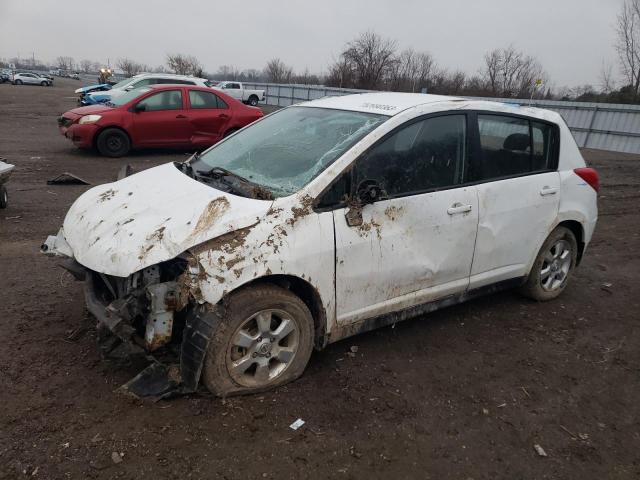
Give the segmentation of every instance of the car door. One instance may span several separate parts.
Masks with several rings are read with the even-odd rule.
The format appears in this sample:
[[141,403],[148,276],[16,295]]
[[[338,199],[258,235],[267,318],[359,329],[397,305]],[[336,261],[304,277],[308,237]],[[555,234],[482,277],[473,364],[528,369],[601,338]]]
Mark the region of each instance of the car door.
[[35,75],[31,74],[23,74],[23,79],[24,83],[31,84],[38,84],[41,82],[40,81]]
[[557,126],[519,116],[487,113],[478,113],[473,125],[477,125],[476,153],[472,167],[477,184],[480,209],[478,232],[469,288],[474,288],[527,275],[530,264],[555,223],[558,211],[560,192],[560,177],[557,171],[558,137]]
[[465,185],[468,151],[466,114],[446,114],[421,119],[399,128],[376,144],[358,159],[349,175],[352,193],[365,190],[370,186],[379,187],[379,200],[361,207],[345,207],[334,210],[336,253],[336,315],[339,323],[346,324],[424,303],[464,291],[468,285],[478,219],[477,187]]
[[151,93],[137,103],[132,109],[133,121],[133,141],[136,146],[166,146],[189,145],[191,135],[191,128],[184,103],[183,92],[180,88],[167,90]]
[[212,145],[221,139],[226,130],[232,115],[232,112],[224,101],[214,93],[206,91],[188,89],[189,107],[188,116],[192,129],[191,143],[196,146],[208,146]]

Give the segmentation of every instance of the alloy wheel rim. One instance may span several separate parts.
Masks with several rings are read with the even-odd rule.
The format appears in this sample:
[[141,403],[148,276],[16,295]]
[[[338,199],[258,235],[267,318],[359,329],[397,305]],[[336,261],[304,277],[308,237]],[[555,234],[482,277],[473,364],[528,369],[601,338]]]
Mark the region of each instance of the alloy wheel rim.
[[234,381],[241,385],[249,387],[260,387],[268,385],[281,376],[286,369],[291,365],[298,351],[300,331],[293,317],[283,310],[275,309],[264,309],[250,316],[234,332],[227,350],[226,361],[227,370]]
[[560,240],[554,243],[544,256],[542,266],[540,272],[540,279],[542,288],[547,291],[554,291],[562,287],[566,280],[570,270],[572,261],[571,246],[566,240]]
[[122,142],[120,138],[111,136],[113,137],[108,137],[107,144],[108,148],[112,151],[118,151],[122,146]]

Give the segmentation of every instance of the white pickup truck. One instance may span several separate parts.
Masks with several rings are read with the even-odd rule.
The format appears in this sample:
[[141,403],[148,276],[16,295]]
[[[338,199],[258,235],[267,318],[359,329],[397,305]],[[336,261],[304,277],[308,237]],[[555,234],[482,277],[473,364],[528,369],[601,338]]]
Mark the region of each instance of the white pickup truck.
[[229,81],[222,81],[212,88],[223,91],[226,94],[236,99],[252,106],[257,106],[259,101],[265,100],[265,90],[259,90],[245,89],[241,82]]

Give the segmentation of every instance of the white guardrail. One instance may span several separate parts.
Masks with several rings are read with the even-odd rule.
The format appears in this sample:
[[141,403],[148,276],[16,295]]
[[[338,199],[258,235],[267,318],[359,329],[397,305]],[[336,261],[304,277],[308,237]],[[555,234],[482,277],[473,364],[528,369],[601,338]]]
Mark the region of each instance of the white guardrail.
[[[540,100],[493,98],[473,98],[478,99],[525,105],[530,105],[555,111],[561,114],[567,123],[580,147],[629,153],[640,154],[640,105],[609,104]],[[265,100],[263,104],[279,106],[286,106],[327,96],[337,96],[367,92],[363,90],[347,89],[319,86],[243,82],[246,89],[265,89]]]

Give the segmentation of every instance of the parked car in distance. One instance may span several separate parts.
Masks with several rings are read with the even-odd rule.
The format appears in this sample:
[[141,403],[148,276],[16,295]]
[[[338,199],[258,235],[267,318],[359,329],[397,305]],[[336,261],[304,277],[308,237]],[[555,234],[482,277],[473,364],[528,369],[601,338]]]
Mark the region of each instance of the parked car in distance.
[[68,257],[66,268],[86,283],[87,304],[112,345],[126,345],[127,351],[151,354],[174,342],[182,355],[180,364],[181,392],[195,391],[200,380],[216,395],[256,392],[288,382],[301,375],[313,350],[352,335],[507,288],[519,287],[524,295],[538,301],[552,300],[562,293],[590,243],[597,219],[598,174],[585,163],[566,123],[556,112],[501,103],[422,94],[369,93],[325,98],[279,110],[183,163],[169,163],[87,191],[72,205],[58,234],[47,239],[43,250]]
[[243,83],[234,81],[222,81],[212,88],[223,91],[228,95],[238,100],[253,106],[257,106],[259,101],[263,101],[265,98],[265,91],[263,90],[245,89]]
[[101,91],[85,93],[80,95],[79,102],[83,105],[91,105],[108,102],[117,97],[135,89],[151,85],[162,84],[176,84],[193,85],[207,87],[213,85],[206,79],[182,75],[164,74],[140,74],[133,77],[121,81],[116,84],[105,92]]
[[49,81],[50,85],[52,85],[54,81],[54,77],[46,73],[39,72],[35,73],[42,78],[43,78]]
[[10,70],[0,70],[0,83],[11,82],[11,80],[12,74]]
[[262,110],[246,106],[219,92],[214,92],[211,88],[171,84],[173,85],[153,85],[129,91],[112,99],[110,103],[76,108],[65,113],[58,119],[60,132],[80,148],[96,148],[101,154],[111,157],[119,157],[127,154],[133,148],[156,147],[203,148],[210,146],[226,136],[262,117]]
[[26,84],[46,86],[49,86],[53,83],[47,79],[42,77],[37,74],[28,72],[17,72],[12,75],[12,83],[15,85],[21,85]]

